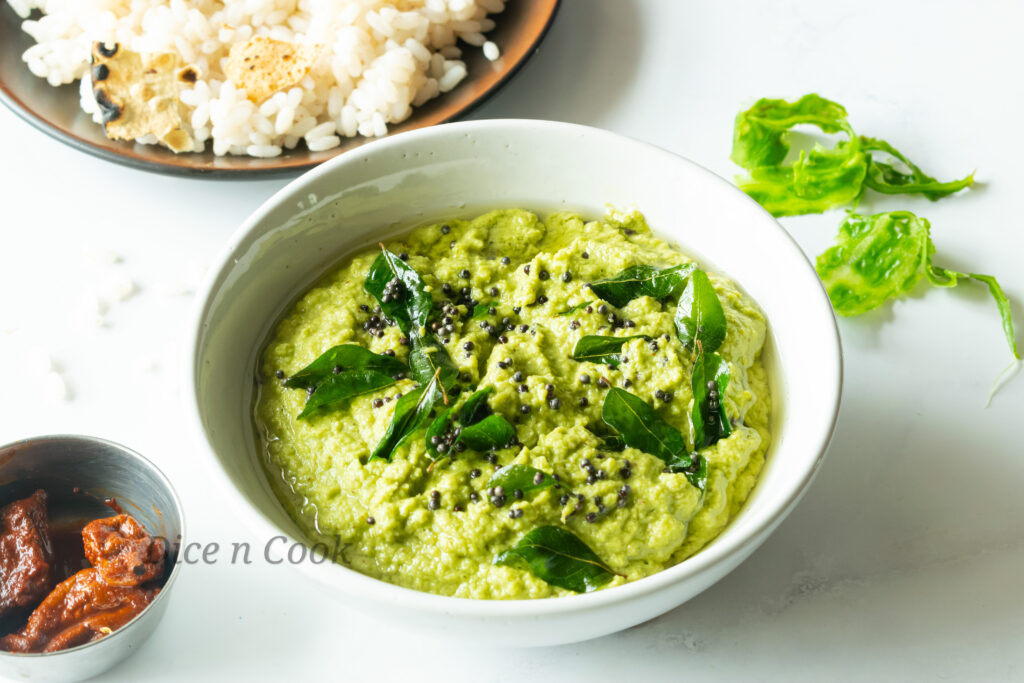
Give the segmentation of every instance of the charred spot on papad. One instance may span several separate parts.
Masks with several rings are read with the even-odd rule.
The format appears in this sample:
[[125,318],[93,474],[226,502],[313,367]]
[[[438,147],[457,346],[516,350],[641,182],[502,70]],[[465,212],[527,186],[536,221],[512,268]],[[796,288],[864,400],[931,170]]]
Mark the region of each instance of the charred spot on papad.
[[109,48],[102,43],[94,43],[92,54],[93,93],[100,108],[107,137],[117,140],[134,140],[151,134],[175,152],[190,151],[193,145],[192,136],[183,126],[182,105],[179,98],[179,74],[182,69],[181,59],[173,53],[143,54],[115,46]]
[[196,70],[193,66],[186,66],[178,71],[177,77],[179,81],[190,84],[195,84],[198,79],[198,74]]
[[257,104],[264,101],[274,94],[298,83],[307,75],[320,54],[320,46],[296,44],[261,36],[257,36],[244,43],[236,43],[232,48],[224,65],[224,73],[237,88],[245,90],[248,99]]
[[105,90],[98,88],[94,90],[96,102],[100,109],[103,123],[106,124],[120,118],[122,112],[120,106],[111,100]]

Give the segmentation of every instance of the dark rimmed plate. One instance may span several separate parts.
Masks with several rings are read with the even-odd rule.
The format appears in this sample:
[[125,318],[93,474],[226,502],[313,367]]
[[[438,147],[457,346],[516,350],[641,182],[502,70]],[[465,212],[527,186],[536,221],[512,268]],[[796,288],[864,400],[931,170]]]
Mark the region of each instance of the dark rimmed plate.
[[[0,0],[0,100],[24,120],[43,132],[75,148],[107,160],[143,170],[174,175],[201,175],[226,178],[291,174],[310,168],[366,141],[361,137],[345,139],[339,147],[323,152],[311,152],[305,149],[287,151],[278,157],[266,159],[237,156],[218,157],[210,151],[177,155],[162,147],[109,140],[102,128],[80,109],[77,83],[56,88],[30,73],[20,56],[34,42],[21,28],[21,20],[4,0]],[[501,14],[495,16],[496,28],[487,35],[501,48],[501,59],[492,63],[484,58],[480,49],[469,47],[463,54],[469,74],[455,89],[415,109],[407,121],[388,127],[391,134],[438,124],[464,116],[509,80],[536,50],[555,17],[561,0],[512,0]]]

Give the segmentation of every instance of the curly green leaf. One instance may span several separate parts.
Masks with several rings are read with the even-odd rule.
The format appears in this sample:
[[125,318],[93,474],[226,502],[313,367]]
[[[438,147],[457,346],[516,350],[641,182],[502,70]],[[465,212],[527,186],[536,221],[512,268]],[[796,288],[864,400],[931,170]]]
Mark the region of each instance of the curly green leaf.
[[497,554],[492,564],[520,567],[526,569],[547,583],[579,593],[589,592],[597,589],[611,581],[616,574],[599,556],[569,530],[553,526],[541,526],[529,532],[512,548]]

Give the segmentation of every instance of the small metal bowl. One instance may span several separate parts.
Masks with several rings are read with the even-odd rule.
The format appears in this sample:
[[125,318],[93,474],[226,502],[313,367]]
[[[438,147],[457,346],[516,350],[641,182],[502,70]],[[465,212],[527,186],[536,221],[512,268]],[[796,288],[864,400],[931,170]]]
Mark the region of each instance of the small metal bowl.
[[70,435],[55,435],[27,439],[0,447],[0,506],[21,498],[42,487],[48,494],[48,514],[52,527],[110,516],[116,513],[104,504],[105,499],[114,498],[125,513],[135,517],[152,535],[166,538],[168,570],[165,583],[150,605],[125,626],[94,642],[52,653],[24,654],[0,651],[0,676],[11,679],[37,681],[76,681],[92,677],[110,668],[136,651],[150,635],[166,610],[169,593],[179,572],[177,557],[184,533],[184,521],[180,502],[169,481],[152,463],[139,454],[116,443],[93,437]]

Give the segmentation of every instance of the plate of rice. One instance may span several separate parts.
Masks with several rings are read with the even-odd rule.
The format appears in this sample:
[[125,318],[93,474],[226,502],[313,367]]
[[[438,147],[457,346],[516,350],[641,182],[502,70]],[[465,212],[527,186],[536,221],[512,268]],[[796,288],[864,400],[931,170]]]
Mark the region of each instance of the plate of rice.
[[536,50],[555,16],[560,0],[0,0],[0,99],[19,116],[47,134],[90,154],[140,169],[171,174],[235,176],[293,173],[316,165],[370,139],[449,121],[464,115],[503,85]]

